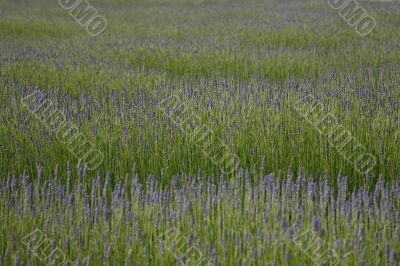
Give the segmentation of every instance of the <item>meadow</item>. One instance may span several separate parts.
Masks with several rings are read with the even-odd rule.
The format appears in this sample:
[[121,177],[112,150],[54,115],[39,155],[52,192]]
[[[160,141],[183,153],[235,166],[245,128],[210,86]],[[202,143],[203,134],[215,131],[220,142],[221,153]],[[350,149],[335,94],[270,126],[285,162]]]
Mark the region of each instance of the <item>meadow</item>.
[[[43,0],[0,1],[0,265],[328,265],[400,265],[400,2],[358,1],[376,19],[376,29],[362,38],[323,0],[278,1],[172,0],[89,0],[90,4],[107,20],[107,26],[101,35],[92,38],[57,1]],[[294,106],[310,94],[322,105],[322,113],[330,113],[377,161],[368,172],[360,172]],[[92,170],[71,152],[67,145],[20,101],[37,91],[41,92],[64,117],[104,155],[101,163]],[[238,159],[238,168],[228,174],[208,157],[192,136],[160,109],[160,102],[175,96],[200,123],[212,131]],[[25,241],[37,229],[48,239],[37,245]],[[311,251],[303,237],[318,241],[318,248]],[[168,231],[175,235],[171,241]]]

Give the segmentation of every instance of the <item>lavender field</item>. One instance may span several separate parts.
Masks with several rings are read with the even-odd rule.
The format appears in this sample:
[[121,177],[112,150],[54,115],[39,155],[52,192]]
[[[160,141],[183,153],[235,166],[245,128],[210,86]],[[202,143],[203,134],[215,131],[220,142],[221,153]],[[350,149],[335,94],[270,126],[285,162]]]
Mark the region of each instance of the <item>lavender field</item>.
[[400,265],[400,1],[324,0],[88,0],[0,0],[0,265],[335,265]]

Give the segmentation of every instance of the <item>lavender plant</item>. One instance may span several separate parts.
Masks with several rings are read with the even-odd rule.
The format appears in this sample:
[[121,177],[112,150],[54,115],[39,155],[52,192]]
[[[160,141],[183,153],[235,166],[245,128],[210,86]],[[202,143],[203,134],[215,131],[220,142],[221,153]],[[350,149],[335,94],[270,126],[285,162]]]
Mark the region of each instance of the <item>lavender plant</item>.
[[[348,177],[338,175],[340,185],[337,191],[330,185],[328,176],[322,177],[319,183],[310,175],[300,171],[295,175],[290,168],[286,175],[282,173],[251,176],[249,171],[243,169],[235,179],[227,179],[223,176],[185,175],[174,175],[167,187],[163,187],[153,176],[149,176],[144,184],[140,183],[137,173],[133,172],[119,179],[109,174],[90,178],[64,173],[58,173],[51,177],[42,176],[39,166],[37,176],[9,176],[1,180],[0,217],[2,221],[0,244],[2,265],[36,263],[37,259],[21,239],[33,230],[40,230],[54,241],[54,246],[59,248],[74,263],[79,266],[85,258],[92,265],[177,265],[189,258],[176,237],[170,237],[169,231],[178,231],[185,239],[185,247],[194,247],[202,257],[195,258],[216,265],[314,265],[314,258],[305,253],[306,247],[299,248],[300,239],[304,233],[311,232],[321,240],[319,250],[323,255],[329,250],[335,251],[336,257],[326,255],[322,257],[326,263],[337,262],[347,265],[396,265],[399,261],[400,234],[396,229],[400,213],[399,182],[389,184],[380,179],[372,192],[367,185],[350,192]],[[115,185],[110,187],[110,181],[115,178]]]
[[[399,259],[400,97],[399,3],[395,2],[363,1],[359,3],[377,23],[369,35],[361,36],[339,16],[352,17],[351,3],[338,15],[326,1],[218,0],[197,1],[115,0],[66,1],[83,4],[74,13],[85,23],[89,16],[88,2],[107,20],[107,29],[95,38],[90,37],[56,1],[45,0],[25,1],[0,1],[0,265],[37,265],[66,259],[76,265],[172,265],[201,263],[220,265],[399,265]],[[74,128],[77,136],[84,134],[102,154],[102,163],[94,170],[87,167],[81,157],[75,156],[53,132],[21,105],[20,100],[40,90]],[[370,171],[357,171],[341,152],[342,144],[335,146],[292,107],[310,94],[321,107],[317,113],[334,114],[336,121],[355,142],[362,144],[362,154],[371,154],[376,159]],[[161,101],[174,97],[237,158],[237,171],[224,173],[216,162],[220,153],[204,156],[222,150],[216,145],[207,150],[192,139],[195,134],[188,134],[160,111]],[[24,237],[38,230],[46,237],[46,245],[40,246],[41,261],[24,242]],[[346,146],[346,154],[358,145]],[[167,232],[173,232],[180,238],[172,237]],[[185,127],[194,127],[189,120]]]

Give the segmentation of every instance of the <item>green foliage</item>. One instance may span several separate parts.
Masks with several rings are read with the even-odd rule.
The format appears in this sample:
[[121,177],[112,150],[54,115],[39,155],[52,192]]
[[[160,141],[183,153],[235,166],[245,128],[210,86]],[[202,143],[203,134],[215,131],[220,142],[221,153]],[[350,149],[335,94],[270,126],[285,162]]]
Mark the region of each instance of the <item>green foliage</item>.
[[[96,171],[89,172],[90,177],[111,173],[114,178],[123,178],[133,170],[141,181],[152,175],[162,186],[170,185],[173,175],[202,173],[206,176],[220,177],[220,167],[207,158],[186,133],[163,116],[157,103],[172,94],[176,95],[240,158],[240,167],[249,171],[252,178],[282,171],[291,167],[295,173],[301,168],[317,179],[327,173],[336,187],[338,174],[349,177],[349,187],[354,188],[364,187],[366,175],[360,173],[310,124],[294,110],[293,104],[309,93],[323,104],[326,113],[330,112],[378,161],[369,174],[371,190],[379,175],[388,182],[400,179],[400,81],[399,12],[393,3],[362,3],[377,19],[377,28],[367,37],[361,37],[322,1],[194,1],[172,0],[158,1],[88,0],[107,19],[108,27],[101,36],[93,38],[55,1],[4,1],[0,3],[0,170],[2,178],[26,174],[35,178],[37,165],[43,165],[43,176],[51,176],[56,165],[60,167],[61,179],[66,180],[67,164],[75,177],[78,160],[31,114],[21,106],[20,100],[36,88],[48,95],[73,124],[104,153],[104,161]],[[1,217],[1,243],[10,243],[5,231],[14,230],[21,234],[27,230],[17,231],[16,213]],[[254,230],[250,221],[246,225],[230,211],[220,215],[237,231]],[[131,246],[137,260],[144,259],[140,242]],[[101,221],[97,228],[85,228],[83,237],[105,230]],[[86,248],[96,257],[104,250],[97,242]],[[80,252],[75,244],[71,244],[67,252],[74,255]],[[121,243],[121,253],[111,255],[125,257],[128,250]],[[157,250],[151,247],[155,260],[148,264],[159,264]],[[215,236],[205,234],[205,244]],[[1,202],[0,216],[7,207]],[[205,230],[217,231],[219,227],[211,226]],[[201,216],[201,208],[197,206],[196,215]],[[43,217],[36,221],[41,226],[44,222]],[[0,244],[0,252],[8,245]],[[152,226],[145,223],[140,228]],[[99,234],[95,240],[102,241]]]

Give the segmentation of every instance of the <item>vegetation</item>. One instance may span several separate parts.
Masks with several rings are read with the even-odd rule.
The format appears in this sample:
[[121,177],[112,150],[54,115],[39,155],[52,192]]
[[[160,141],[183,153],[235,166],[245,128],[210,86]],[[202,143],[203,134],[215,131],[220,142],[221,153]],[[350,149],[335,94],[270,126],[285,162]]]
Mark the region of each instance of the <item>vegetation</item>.
[[[54,0],[25,1],[0,0],[0,174],[0,265],[41,264],[20,241],[35,228],[42,230],[72,260],[90,258],[90,265],[106,264],[115,265],[168,265],[179,262],[170,252],[162,251],[157,236],[173,227],[196,244],[211,263],[219,265],[263,265],[274,262],[278,265],[307,265],[311,263],[290,238],[312,228],[327,246],[343,245],[345,239],[353,254],[344,258],[340,247],[337,252],[346,265],[395,265],[399,263],[400,236],[395,226],[399,218],[400,139],[400,37],[398,4],[387,2],[362,2],[362,6],[376,19],[377,27],[369,36],[361,37],[325,2],[316,0],[284,1],[165,0],[159,1],[94,0],[88,1],[107,19],[108,25],[103,35],[93,38]],[[104,153],[104,160],[96,170],[90,171],[38,120],[22,104],[20,100],[36,90],[42,91],[75,126]],[[177,95],[240,159],[240,170],[226,176],[181,129],[161,112],[158,104],[170,95]],[[361,174],[311,125],[293,107],[295,102],[310,94],[377,159],[377,164],[367,175]],[[321,222],[318,230],[313,227],[313,219]],[[256,237],[260,229],[264,237],[261,241]],[[359,248],[361,244],[367,248],[364,254]],[[288,193],[289,184],[293,186],[293,193]]]

